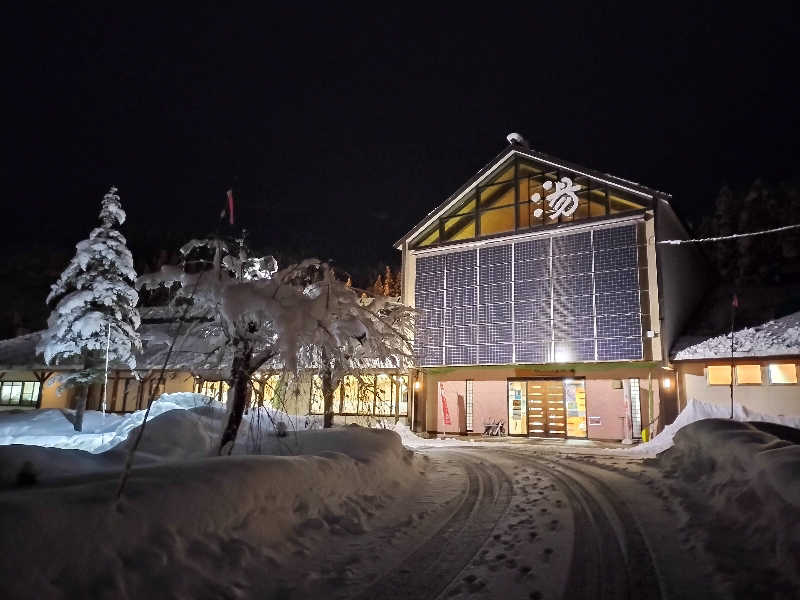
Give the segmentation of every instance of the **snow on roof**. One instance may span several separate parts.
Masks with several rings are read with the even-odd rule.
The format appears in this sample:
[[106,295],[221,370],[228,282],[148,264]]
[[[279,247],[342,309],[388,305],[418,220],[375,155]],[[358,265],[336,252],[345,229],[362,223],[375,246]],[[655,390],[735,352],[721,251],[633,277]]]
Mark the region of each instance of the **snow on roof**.
[[[756,357],[800,355],[800,310],[783,317],[750,327],[734,330],[734,357]],[[704,336],[683,336],[676,342],[672,357],[675,361],[706,359],[731,358],[731,337],[729,333],[710,337]]]
[[[37,354],[36,348],[42,332],[36,332],[0,341],[0,370],[11,370],[43,369],[52,370],[70,370],[79,367],[77,360],[65,360],[56,365],[46,365],[41,354]],[[185,370],[197,373],[203,372],[210,378],[221,373],[227,361],[223,353],[208,354],[204,349],[194,349],[187,347],[179,341],[174,348],[167,365],[168,370]],[[143,324],[140,329],[143,337],[160,342],[145,343],[143,351],[137,355],[137,370],[160,369],[163,365],[164,344],[168,344],[171,340],[176,323],[159,323],[157,324]],[[111,368],[129,370],[128,364],[112,364]]]

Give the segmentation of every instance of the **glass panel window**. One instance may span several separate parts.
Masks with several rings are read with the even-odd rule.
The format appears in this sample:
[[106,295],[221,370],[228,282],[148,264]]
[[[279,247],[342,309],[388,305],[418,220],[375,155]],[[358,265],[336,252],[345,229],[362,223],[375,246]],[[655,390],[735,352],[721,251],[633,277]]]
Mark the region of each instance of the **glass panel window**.
[[465,239],[470,239],[475,237],[475,221],[473,213],[465,215],[444,219],[444,236],[441,241],[451,241]]
[[310,405],[310,414],[324,414],[324,399],[322,389],[322,381],[321,377],[317,375],[313,375],[312,378]]
[[30,406],[34,405],[38,397],[39,387],[40,383],[29,381],[24,382],[20,381],[4,381],[0,383],[0,404],[4,405],[19,406],[17,405]]
[[373,414],[374,408],[376,387],[375,384],[375,376],[360,376],[358,382],[358,414],[368,415],[369,414]]
[[707,366],[707,381],[709,385],[731,385],[731,368],[728,364],[724,366]]
[[358,410],[358,397],[357,399],[358,383],[357,378],[353,376],[344,376],[344,394],[342,402],[342,414],[356,414]]
[[471,197],[462,203],[461,207],[452,214],[465,214],[474,213],[475,209],[475,197],[474,192]]
[[420,241],[416,243],[416,247],[423,247],[435,244],[439,242],[439,224],[438,219],[426,232],[421,235]]
[[522,202],[518,207],[518,212],[519,228],[527,228],[531,226],[531,212],[530,203],[526,202]]
[[515,191],[513,182],[508,181],[501,184],[492,185],[481,188],[480,193],[480,208],[482,209],[499,207],[514,204],[515,200]]
[[404,416],[408,415],[408,380],[407,376],[399,376],[397,379],[398,407],[398,415]]
[[609,209],[610,213],[615,213],[642,209],[645,207],[640,203],[632,199],[626,194],[614,191],[609,191]]
[[776,364],[770,364],[768,368],[769,374],[769,380],[771,384],[797,384],[798,381],[796,365],[793,363],[780,363]]
[[761,384],[762,380],[761,375],[761,365],[736,365],[736,383],[741,385],[744,384]]
[[508,207],[486,211],[481,213],[480,218],[480,230],[481,236],[491,235],[508,231],[513,231],[515,228],[515,209],[513,205]]
[[605,216],[607,214],[606,203],[607,199],[606,197],[607,191],[603,188],[597,189],[592,187],[589,192],[589,211],[591,217]]
[[375,412],[376,415],[394,415],[394,407],[392,389],[394,387],[391,377],[385,374],[378,374],[376,383]]

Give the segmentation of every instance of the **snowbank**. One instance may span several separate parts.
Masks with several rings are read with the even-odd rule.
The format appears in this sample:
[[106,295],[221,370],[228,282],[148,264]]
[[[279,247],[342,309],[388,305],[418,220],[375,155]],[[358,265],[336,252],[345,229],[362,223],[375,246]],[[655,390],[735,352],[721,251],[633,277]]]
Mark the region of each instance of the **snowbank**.
[[[131,431],[142,424],[146,410],[141,410],[124,415],[91,411],[85,413],[82,432],[76,432],[62,411],[57,408],[17,413],[0,413],[0,445],[19,444],[81,450],[96,454],[105,452],[126,441]],[[169,411],[198,409],[197,414],[205,414],[211,419],[203,424],[210,434],[219,427],[212,422],[223,418],[225,407],[204,394],[188,393],[164,394],[153,403],[148,418],[148,422]],[[274,409],[263,408],[246,415],[241,429],[245,435],[255,427],[267,432],[273,431],[276,422],[285,422],[289,430],[319,427],[320,423],[318,417],[293,416]]]
[[[0,591],[7,597],[64,598],[92,596],[122,598],[159,597],[181,598],[272,597],[283,589],[297,588],[301,597],[303,584],[291,564],[314,546],[368,530],[370,516],[390,505],[401,511],[404,497],[418,480],[422,468],[393,431],[352,427],[290,431],[286,437],[278,437],[269,424],[257,426],[264,413],[251,414],[235,450],[241,454],[230,457],[208,457],[208,443],[224,422],[224,412],[214,405],[189,406],[196,400],[188,396],[165,400],[160,413],[146,427],[139,460],[121,502],[113,501],[120,468],[134,429],[122,427],[125,418],[117,420],[113,434],[128,437],[109,451],[94,453],[73,449],[15,445],[0,447],[0,470],[4,485],[0,493],[0,553],[16,559],[0,562]],[[19,481],[15,477],[26,460],[33,465],[33,479]],[[38,423],[52,437],[57,426],[47,418]],[[35,437],[36,427],[29,423],[24,434]]]
[[[730,407],[701,401],[691,398],[672,424],[668,425],[650,441],[627,449],[613,451],[630,455],[654,456],[672,447],[675,434],[684,427],[692,423],[705,419],[728,419],[730,415]],[[734,420],[743,422],[752,421],[774,423],[800,429],[800,417],[792,417],[769,415],[754,412],[735,402],[734,407]]]
[[[730,544],[724,553],[729,557],[739,548],[741,564],[756,564],[771,571],[775,578],[789,585],[800,586],[800,487],[797,482],[797,475],[800,471],[800,446],[761,430],[753,424],[741,423],[727,419],[707,419],[684,426],[674,437],[674,447],[660,457],[659,462],[666,473],[685,485],[675,488],[689,498],[694,495],[705,498],[712,508],[713,514],[706,525],[710,530],[710,539],[721,547]],[[746,548],[763,548],[766,555],[753,556]]]

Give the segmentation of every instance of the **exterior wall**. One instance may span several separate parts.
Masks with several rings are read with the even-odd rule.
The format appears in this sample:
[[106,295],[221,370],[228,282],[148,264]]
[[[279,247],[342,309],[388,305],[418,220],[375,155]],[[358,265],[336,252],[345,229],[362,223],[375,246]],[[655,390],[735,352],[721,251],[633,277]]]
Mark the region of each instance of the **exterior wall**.
[[[647,212],[648,217],[645,223],[645,237],[646,243],[645,247],[647,264],[647,272],[648,278],[647,285],[649,305],[648,309],[650,328],[653,332],[660,332],[661,315],[659,301],[658,272],[656,246],[649,240],[655,240],[655,222],[651,211]],[[657,338],[646,338],[646,330],[643,326],[644,341],[650,340],[649,344],[645,342],[645,349],[650,348],[652,361],[660,361],[664,358],[660,342],[656,344]]]
[[500,419],[508,422],[508,402],[507,398],[508,392],[507,381],[474,381],[473,386],[473,432],[482,434],[485,424]]
[[[734,401],[753,411],[771,415],[800,416],[800,384],[791,384],[783,385],[767,383],[766,366],[770,363],[795,363],[800,374],[800,361],[796,359],[754,360],[737,360],[735,364],[762,364],[762,385],[734,385]],[[726,385],[708,385],[706,375],[706,365],[711,364],[725,365],[730,363],[718,362],[713,363],[693,362],[676,363],[679,385],[680,400],[682,408],[690,398],[727,407],[730,407],[730,387]]]
[[[681,244],[677,245],[659,244],[656,249],[660,279],[660,314],[661,320],[660,331],[662,350],[667,357],[672,346],[715,278],[702,253],[694,244]],[[674,239],[685,239],[689,236],[667,201],[658,198],[655,223],[655,241]]]
[[[509,378],[585,378],[588,439],[618,440],[623,438],[622,418],[626,414],[622,379],[639,378],[642,427],[646,428],[651,419],[656,418],[656,432],[664,427],[658,420],[660,399],[659,384],[663,371],[650,364],[624,364],[602,365],[589,363],[584,365],[571,365],[570,369],[558,371],[534,367],[464,367],[423,370],[423,388],[418,393],[424,402],[425,430],[431,433],[466,433],[465,404],[467,379],[473,380],[473,433],[482,433],[484,423],[498,419],[508,422],[507,382]],[[440,382],[444,387],[452,424],[445,425],[438,391]],[[649,381],[652,381],[652,392],[653,416],[650,415]],[[589,425],[589,416],[600,417],[601,425]]]
[[[614,389],[613,380],[607,379],[591,379],[586,381],[587,426],[589,439],[622,439],[624,435],[624,426],[625,410],[624,391],[620,385],[619,389]],[[601,425],[592,425],[592,417],[599,417]]]

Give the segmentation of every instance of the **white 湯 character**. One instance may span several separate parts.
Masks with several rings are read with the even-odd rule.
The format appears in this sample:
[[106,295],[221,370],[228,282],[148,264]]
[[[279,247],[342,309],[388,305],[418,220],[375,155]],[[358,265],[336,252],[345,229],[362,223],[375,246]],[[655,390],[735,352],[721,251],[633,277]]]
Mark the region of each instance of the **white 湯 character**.
[[[567,177],[562,177],[560,181],[555,182],[556,190],[545,196],[548,204],[552,210],[548,211],[551,219],[556,220],[562,214],[565,216],[570,216],[574,213],[578,206],[578,199],[576,194],[582,187],[577,184],[573,184],[571,179]],[[542,200],[539,193],[534,193],[531,197],[531,202],[538,203]],[[547,180],[543,185],[544,190],[550,190],[553,186],[553,181]],[[544,213],[544,209],[538,208],[534,210],[534,216],[538,218]]]

